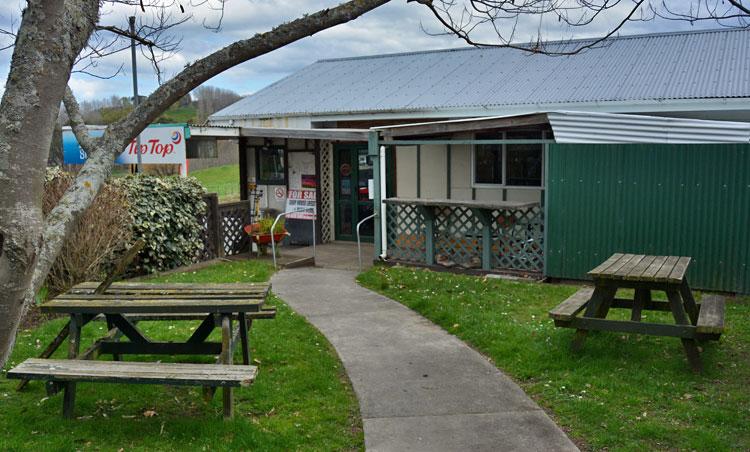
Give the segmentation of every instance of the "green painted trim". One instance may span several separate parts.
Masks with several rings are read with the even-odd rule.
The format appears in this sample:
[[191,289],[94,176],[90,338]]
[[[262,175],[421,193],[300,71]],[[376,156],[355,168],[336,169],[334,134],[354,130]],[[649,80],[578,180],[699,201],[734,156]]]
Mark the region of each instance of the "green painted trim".
[[464,145],[487,144],[546,144],[555,143],[555,140],[506,140],[498,139],[476,140],[471,139],[467,140],[400,140],[388,141],[382,140],[377,143],[380,145],[393,146],[391,145],[402,146],[431,145]]
[[374,222],[374,235],[373,239],[374,245],[374,254],[373,259],[377,260],[382,252],[381,228],[382,208],[381,177],[381,167],[379,143],[378,142],[379,136],[378,132],[370,131],[368,138],[368,153],[373,159],[373,183],[374,187],[373,200],[373,207],[375,215]]
[[[359,205],[364,202],[357,199],[357,191],[355,186],[359,176],[358,161],[359,151],[363,149],[363,144],[335,144],[333,149],[334,175],[334,197],[335,239],[345,241],[356,241],[356,225],[361,219],[359,216]],[[352,193],[349,202],[352,207],[352,234],[342,234],[340,228],[341,224],[340,219],[342,219],[340,205],[341,201],[339,172],[338,169],[341,163],[340,154],[344,150],[350,150],[350,163],[352,167],[351,182],[352,180]],[[369,236],[362,236],[361,241],[367,243],[372,242],[374,238]],[[375,176],[374,165],[377,158],[373,158],[373,178],[375,184]],[[368,156],[371,156],[370,151],[368,146]],[[377,192],[379,186],[374,190]]]
[[447,199],[451,199],[451,177],[452,155],[452,146],[449,144],[446,151],[447,157],[446,156],[447,164],[447,172],[446,177],[447,175],[446,186],[446,195]]
[[417,144],[416,151],[416,182],[417,186],[416,193],[416,197],[419,198],[421,197],[421,146]]

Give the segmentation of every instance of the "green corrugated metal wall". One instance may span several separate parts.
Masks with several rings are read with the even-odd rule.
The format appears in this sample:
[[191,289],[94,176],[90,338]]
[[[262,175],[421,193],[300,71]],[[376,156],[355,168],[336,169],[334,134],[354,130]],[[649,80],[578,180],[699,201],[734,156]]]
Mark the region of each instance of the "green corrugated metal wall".
[[547,277],[586,279],[586,272],[615,252],[692,256],[693,260],[688,275],[691,285],[696,288],[745,293],[750,292],[750,145],[650,145],[632,144],[614,145],[550,144],[548,155],[547,178]]

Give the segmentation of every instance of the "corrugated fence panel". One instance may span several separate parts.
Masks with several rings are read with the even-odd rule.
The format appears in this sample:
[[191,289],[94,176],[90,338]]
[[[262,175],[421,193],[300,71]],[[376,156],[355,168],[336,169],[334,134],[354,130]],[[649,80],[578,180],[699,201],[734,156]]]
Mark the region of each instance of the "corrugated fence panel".
[[549,151],[548,196],[548,244],[547,276],[560,278],[585,279],[587,272],[615,252],[691,256],[693,260],[687,276],[694,288],[745,293],[750,293],[750,270],[747,263],[750,258],[750,145],[738,144],[551,144]]

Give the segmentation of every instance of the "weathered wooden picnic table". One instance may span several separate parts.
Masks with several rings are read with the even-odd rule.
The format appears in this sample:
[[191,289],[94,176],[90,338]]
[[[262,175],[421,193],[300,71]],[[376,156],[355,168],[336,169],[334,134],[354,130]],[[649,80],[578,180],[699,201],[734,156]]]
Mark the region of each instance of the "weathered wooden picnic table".
[[[677,337],[681,339],[688,360],[693,370],[701,371],[701,364],[697,342],[703,340],[717,340],[724,330],[724,298],[714,295],[703,295],[701,304],[696,303],[685,275],[692,258],[675,256],[656,256],[616,253],[588,273],[593,279],[595,286],[582,288],[550,312],[556,326],[577,329],[572,348],[577,349],[581,348],[589,330],[595,330]],[[641,321],[643,310],[665,311],[673,313],[674,324]],[[606,319],[610,308],[625,308],[631,310],[630,320]],[[615,298],[619,288],[635,289],[633,299]],[[665,291],[668,301],[652,300],[652,291]]]
[[[50,393],[64,388],[63,416],[72,417],[77,381],[93,381],[203,385],[211,395],[217,386],[223,387],[224,416],[231,417],[233,404],[233,386],[244,386],[253,381],[257,370],[250,362],[248,330],[252,318],[273,318],[275,310],[262,307],[270,290],[270,284],[191,284],[183,283],[155,284],[124,282],[114,283],[103,293],[95,293],[99,283],[93,282],[79,284],[69,291],[41,305],[42,312],[70,315],[70,320],[57,337],[42,355],[42,359],[29,359],[7,373],[9,378],[47,380]],[[139,320],[203,320],[185,342],[168,342],[151,340],[138,326]],[[117,361],[121,355],[133,354],[148,355],[219,355],[218,364],[180,364],[174,363],[93,361],[101,354],[112,354]],[[105,319],[109,327],[108,335],[95,341],[90,347],[80,354],[81,328],[90,321]],[[69,339],[68,360],[63,361],[47,359],[64,340],[67,335]],[[243,365],[230,368],[238,338],[242,348]],[[207,339],[215,328],[221,328],[221,342],[212,342]],[[231,322],[236,319],[238,326],[234,329]],[[119,341],[122,335],[130,341]]]

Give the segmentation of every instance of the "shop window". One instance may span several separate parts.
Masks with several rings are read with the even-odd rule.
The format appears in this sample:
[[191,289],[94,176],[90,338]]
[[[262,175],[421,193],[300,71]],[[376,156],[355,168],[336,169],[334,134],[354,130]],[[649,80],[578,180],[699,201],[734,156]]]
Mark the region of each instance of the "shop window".
[[257,149],[256,157],[257,169],[257,183],[263,185],[286,185],[285,150],[283,147],[263,147]]
[[[539,143],[531,144],[478,144],[474,146],[473,161],[473,181],[475,186],[489,185],[494,186],[521,187],[542,187],[543,144]],[[500,132],[492,134],[478,134],[474,137],[479,140],[501,139],[506,140],[542,140],[542,132],[533,131],[531,132]]]

